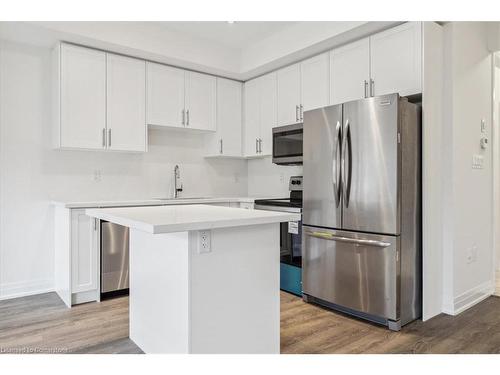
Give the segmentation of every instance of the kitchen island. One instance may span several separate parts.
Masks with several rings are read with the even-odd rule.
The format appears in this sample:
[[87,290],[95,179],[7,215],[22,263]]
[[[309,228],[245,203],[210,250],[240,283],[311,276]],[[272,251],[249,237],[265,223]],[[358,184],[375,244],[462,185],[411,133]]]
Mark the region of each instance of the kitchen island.
[[130,337],[145,353],[279,353],[280,318],[279,313],[279,222],[301,220],[298,214],[203,205],[87,209],[86,214],[92,217],[130,227]]

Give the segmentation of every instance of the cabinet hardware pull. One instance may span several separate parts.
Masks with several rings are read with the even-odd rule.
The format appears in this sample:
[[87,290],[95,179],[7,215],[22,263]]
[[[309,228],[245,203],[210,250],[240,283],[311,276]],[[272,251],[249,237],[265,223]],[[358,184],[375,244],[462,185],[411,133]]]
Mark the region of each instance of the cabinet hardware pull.
[[366,80],[364,80],[364,97],[367,98],[368,96],[368,81]]
[[189,108],[186,112],[187,119],[186,120],[187,126],[189,126],[190,120],[189,111],[190,113]]
[[182,125],[185,125],[185,111],[183,108],[182,113]]
[[374,80],[372,79],[370,79],[370,96],[372,97],[376,96],[374,94]]
[[102,147],[105,148],[106,146],[106,130],[104,127],[102,130]]
[[111,147],[111,130],[113,129],[109,129],[108,132],[108,147]]
[[300,121],[303,121],[303,106],[301,103],[300,108]]
[[220,154],[223,154],[223,141],[221,137],[220,142]]
[[299,107],[300,106],[296,105],[296,121],[298,121],[299,115],[298,116]]
[[255,145],[256,149],[256,153],[260,152],[258,150],[258,140],[256,137],[255,141],[256,141]]
[[259,138],[259,153],[262,153],[262,140],[263,139]]

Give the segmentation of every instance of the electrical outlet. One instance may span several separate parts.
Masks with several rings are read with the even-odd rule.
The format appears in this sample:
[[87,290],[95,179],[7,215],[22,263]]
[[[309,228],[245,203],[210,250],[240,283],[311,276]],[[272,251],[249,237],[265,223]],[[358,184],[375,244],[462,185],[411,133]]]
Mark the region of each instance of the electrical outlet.
[[280,183],[283,184],[285,183],[285,178],[284,173],[280,173]]
[[199,235],[198,252],[199,254],[212,252],[211,251],[211,233],[209,230],[199,231]]
[[477,261],[478,253],[477,246],[473,245],[475,246],[473,246],[467,250],[466,257],[467,264],[470,264]]
[[100,182],[102,179],[102,175],[101,170],[94,170],[93,179],[93,181],[98,182]]

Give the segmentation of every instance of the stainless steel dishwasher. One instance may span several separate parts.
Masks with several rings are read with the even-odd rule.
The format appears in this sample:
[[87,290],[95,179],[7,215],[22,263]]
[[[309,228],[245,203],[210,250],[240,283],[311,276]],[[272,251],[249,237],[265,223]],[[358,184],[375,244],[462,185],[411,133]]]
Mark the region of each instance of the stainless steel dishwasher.
[[101,221],[101,240],[100,244],[101,250],[101,299],[111,298],[116,296],[128,294],[129,290],[129,228],[109,222]]

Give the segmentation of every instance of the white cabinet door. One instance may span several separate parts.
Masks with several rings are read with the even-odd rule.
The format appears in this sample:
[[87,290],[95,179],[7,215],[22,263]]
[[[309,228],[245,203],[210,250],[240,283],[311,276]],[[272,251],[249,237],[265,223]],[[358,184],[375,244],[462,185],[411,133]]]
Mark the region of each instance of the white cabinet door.
[[277,71],[277,122],[278,126],[293,124],[300,121],[299,117],[300,105],[301,101],[300,94],[300,64],[295,64]]
[[146,136],[147,132],[145,114],[146,99],[145,95],[145,61],[112,54],[107,54],[107,129],[108,133],[107,142],[107,147],[112,150],[131,151],[146,151]]
[[371,47],[371,75],[374,82],[373,91],[374,96],[398,92],[403,96],[420,93],[422,91],[421,86],[422,55],[421,36],[421,22],[409,22],[370,37]]
[[260,102],[259,79],[254,79],[249,81],[245,82],[244,87],[244,152],[245,156],[254,156],[258,154],[258,139],[260,135]]
[[72,293],[84,292],[97,289],[97,278],[98,274],[97,265],[97,257],[98,251],[96,238],[98,233],[96,225],[96,221],[85,214],[85,209],[79,210],[72,210],[71,219],[71,248],[72,270]]
[[348,101],[361,99],[369,95],[370,67],[370,52],[369,37],[353,43],[352,43],[331,51],[330,58],[330,98],[331,104],[336,104],[343,103]]
[[103,140],[106,124],[106,56],[104,52],[62,43],[60,61],[61,65],[60,78],[60,147],[67,148],[102,149],[106,147]]
[[[304,111],[329,105],[329,92],[330,88],[329,75],[329,53],[325,53],[301,62],[301,104],[303,105],[302,112]],[[301,113],[302,121],[303,119],[303,113]]]
[[277,126],[277,90],[276,73],[271,73],[259,78],[260,117],[260,124],[259,128],[260,132],[259,137],[260,142],[259,147],[259,155],[272,155],[272,128]]
[[151,125],[175,127],[184,127],[185,81],[185,71],[159,64],[147,62],[147,123]]
[[242,156],[241,150],[242,144],[241,140],[242,126],[242,99],[242,86],[241,82],[221,78],[217,78],[217,130],[215,138],[216,142],[211,146],[216,148],[214,153],[229,156]]
[[216,131],[216,78],[213,76],[192,72],[186,72],[186,102],[185,106],[186,110],[186,127],[194,129]]

